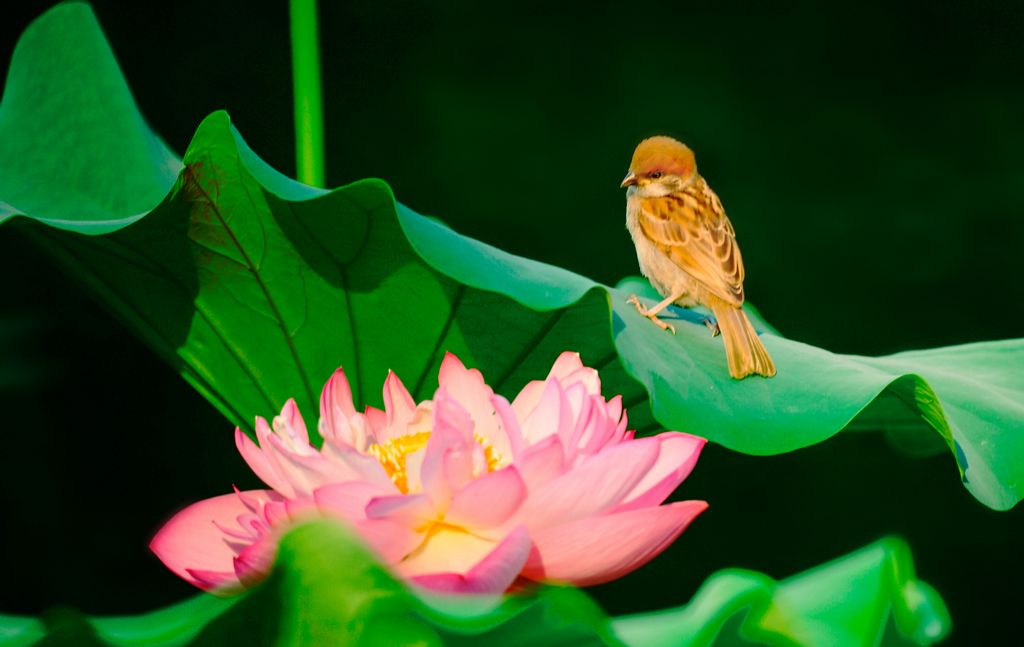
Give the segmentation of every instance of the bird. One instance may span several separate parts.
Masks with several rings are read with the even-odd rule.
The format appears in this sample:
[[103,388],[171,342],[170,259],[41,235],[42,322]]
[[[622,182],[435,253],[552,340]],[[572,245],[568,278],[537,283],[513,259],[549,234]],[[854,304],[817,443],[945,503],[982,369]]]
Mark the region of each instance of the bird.
[[660,328],[675,333],[674,327],[658,318],[658,314],[671,304],[687,307],[702,305],[711,310],[715,320],[704,319],[714,336],[722,335],[730,376],[738,380],[753,375],[772,377],[777,373],[774,363],[743,310],[745,270],[733,227],[718,197],[698,171],[693,151],[679,140],[666,136],[655,136],[643,140],[636,147],[628,172],[619,187],[627,189],[626,225],[634,243],[641,272],[665,300],[652,307],[644,306],[634,294],[627,301]]

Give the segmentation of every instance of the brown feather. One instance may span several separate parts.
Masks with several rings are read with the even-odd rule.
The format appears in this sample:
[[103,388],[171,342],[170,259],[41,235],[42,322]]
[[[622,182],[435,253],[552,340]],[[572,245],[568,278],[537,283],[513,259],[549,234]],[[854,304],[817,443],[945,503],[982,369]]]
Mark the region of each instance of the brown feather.
[[657,314],[670,300],[681,306],[705,305],[713,312],[722,333],[730,376],[739,379],[755,374],[771,377],[776,374],[776,369],[762,342],[743,311],[745,270],[733,227],[718,197],[698,173],[692,151],[682,143],[668,137],[658,136],[641,141],[634,153],[628,180],[626,225],[635,244],[641,271],[667,300],[654,308],[641,313],[658,323]]
[[681,269],[688,273],[709,292],[732,306],[741,306],[744,300],[743,282],[745,271],[733,228],[718,198],[703,179],[698,175],[682,191],[658,198],[646,198],[642,200],[639,224],[644,234]]
[[707,304],[714,314],[720,329],[724,343],[730,375],[737,380],[751,375],[761,375],[769,378],[776,374],[776,367],[759,337],[742,309],[723,303],[712,297]]
[[696,167],[693,152],[684,144],[667,136],[654,136],[644,140],[637,146],[629,169],[638,174],[645,174],[656,170],[685,177],[694,172]]

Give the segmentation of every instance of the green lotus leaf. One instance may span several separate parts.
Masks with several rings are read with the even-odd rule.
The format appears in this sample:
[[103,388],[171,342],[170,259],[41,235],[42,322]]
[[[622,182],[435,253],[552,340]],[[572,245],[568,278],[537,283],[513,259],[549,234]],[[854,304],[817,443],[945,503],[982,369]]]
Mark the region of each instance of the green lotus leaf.
[[348,370],[359,403],[378,404],[378,387],[387,368],[397,371],[418,398],[430,397],[440,357],[449,350],[481,369],[497,391],[508,394],[544,373],[559,350],[575,349],[601,370],[608,393],[623,393],[635,427],[642,433],[664,427],[697,433],[734,450],[755,454],[781,453],[817,443],[846,428],[885,429],[919,446],[937,437],[952,450],[966,486],[987,506],[1007,510],[1022,497],[1024,477],[1024,340],[991,342],[872,358],[837,354],[781,337],[748,308],[780,370],[776,379],[730,380],[719,339],[710,338],[697,312],[673,308],[679,334],[662,334],[624,302],[631,291],[654,299],[647,282],[629,278],[613,289],[556,267],[517,257],[465,236],[396,202],[387,184],[371,179],[328,192],[292,182],[256,157],[222,112],[211,115],[199,128],[182,161],[146,126],[89,7],[74,3],[57,6],[28,28],[15,50],[0,110],[0,220],[20,215],[16,226],[44,247],[236,424],[249,429],[254,415],[270,415],[293,395],[307,414],[315,412],[318,387],[339,364]]
[[393,578],[345,528],[332,521],[314,521],[295,527],[283,538],[271,577],[243,595],[227,598],[204,594],[167,608],[133,617],[90,617],[70,609],[54,609],[39,619],[0,616],[0,647],[45,645],[161,646],[246,644],[255,647],[266,645],[591,645],[618,644],[652,647],[659,645],[706,646],[744,641],[776,646],[929,645],[943,638],[951,628],[943,600],[927,584],[915,579],[911,554],[903,542],[889,537],[835,561],[779,582],[753,571],[734,569],[712,574],[689,604],[677,609],[609,619],[585,593],[573,588],[543,587],[526,594],[499,596],[447,596],[414,594]]
[[1021,499],[1024,483],[1024,340],[979,343],[875,358],[837,354],[782,337],[748,308],[780,370],[776,378],[729,379],[720,338],[711,338],[696,311],[673,308],[678,335],[660,332],[625,302],[631,292],[655,299],[647,282],[630,278],[611,288],[562,269],[512,255],[463,235],[398,203],[384,181],[366,180],[328,192],[302,185],[276,172],[251,151],[221,111],[202,122],[181,161],[146,126],[89,7],[75,3],[55,7],[27,29],[14,53],[0,111],[0,215],[48,250],[70,273],[168,361],[233,422],[250,430],[254,415],[272,415],[291,396],[308,415],[315,413],[319,387],[337,365],[349,372],[358,404],[380,404],[379,386],[388,368],[397,371],[418,399],[430,397],[441,356],[449,350],[480,370],[499,393],[512,394],[527,381],[543,376],[558,352],[573,348],[601,372],[608,393],[622,393],[634,427],[644,434],[665,427],[699,434],[734,450],[754,454],[776,454],[818,443],[845,428],[887,430],[918,446],[936,437],[952,451],[967,489],[990,508],[1008,509]]
[[777,582],[762,574],[740,569],[723,570],[711,576],[688,604],[680,608],[615,619],[612,624],[617,636],[629,644],[650,646],[694,646],[715,644],[715,637],[733,632],[748,643],[774,645],[929,645],[944,639],[951,627],[949,615],[939,594],[926,583],[915,578],[910,550],[902,540],[890,537],[829,563]]
[[4,615],[0,615],[0,647],[25,647],[37,643],[45,637],[47,632],[46,626],[39,619]]

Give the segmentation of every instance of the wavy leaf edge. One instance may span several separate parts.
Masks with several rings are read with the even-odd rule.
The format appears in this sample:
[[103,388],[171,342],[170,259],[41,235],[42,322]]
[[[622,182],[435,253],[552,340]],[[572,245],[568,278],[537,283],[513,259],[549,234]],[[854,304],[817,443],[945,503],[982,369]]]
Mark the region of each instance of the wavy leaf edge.
[[[276,615],[268,626],[288,645],[301,638],[346,636],[360,644],[394,644],[396,634],[414,636],[421,640],[488,640],[494,644],[520,644],[530,636],[547,635],[547,645],[569,636],[586,644],[703,647],[713,645],[724,633],[774,646],[817,645],[844,635],[853,644],[878,644],[887,626],[908,643],[927,646],[945,638],[953,627],[943,600],[928,584],[916,578],[910,549],[903,540],[892,536],[781,581],[748,569],[725,569],[709,576],[688,603],[675,608],[608,618],[582,590],[547,585],[531,592],[501,596],[467,596],[421,593],[394,580],[347,529],[332,520],[322,520],[300,523],[283,537],[273,573],[265,582],[233,598],[204,593],[163,609],[132,616],[89,616],[70,609],[55,609],[41,618],[0,616],[0,647],[27,647],[50,637],[57,644],[77,644],[86,637],[108,646],[213,644],[236,631],[255,613]],[[355,602],[338,606],[333,594],[346,595],[348,590],[359,591]],[[297,594],[302,598],[283,602],[278,599]],[[318,618],[323,613],[337,613],[339,618]],[[854,594],[849,593],[852,581],[859,585]],[[328,544],[338,551],[320,550]]]
[[[201,158],[204,150],[200,135],[213,128],[229,131],[240,162],[268,193],[280,199],[295,202],[317,201],[358,189],[371,189],[389,202],[408,244],[432,269],[466,286],[500,294],[532,310],[547,312],[569,308],[595,293],[608,303],[606,326],[628,374],[640,382],[648,393],[654,417],[668,428],[683,428],[687,426],[659,394],[673,389],[655,372],[639,367],[616,331],[617,321],[630,315],[629,309],[615,307],[626,299],[624,287],[652,299],[651,287],[639,278],[626,278],[616,287],[607,286],[570,271],[504,252],[497,247],[463,236],[436,219],[421,215],[398,202],[389,184],[379,179],[364,179],[330,190],[308,187],[277,172],[251,151],[225,111],[218,111],[203,119],[183,159]],[[956,438],[951,424],[934,389],[923,376],[912,372],[897,374],[867,362],[863,366],[877,374],[877,387],[843,416],[844,423],[835,428],[823,429],[796,442],[788,442],[766,449],[708,435],[711,440],[733,450],[756,455],[771,455],[795,450],[824,441],[855,423],[881,395],[889,393],[900,399],[913,417],[917,417],[936,432],[953,453],[965,482],[967,467],[976,467],[968,486],[979,499],[994,509],[1010,509],[1022,495],[1018,493],[1010,497],[979,493],[970,483],[983,483],[986,491],[999,491],[999,477],[984,469],[985,463],[967,462],[968,439]],[[173,196],[188,168],[182,165],[178,183],[168,191],[164,199],[141,215],[127,219],[114,229],[92,230],[93,219],[87,228],[64,221],[60,228],[80,234],[98,236],[129,227],[139,222]],[[459,264],[471,255],[479,262],[519,266],[517,279],[497,284],[486,275]],[[877,358],[839,355],[815,349],[846,362],[885,360],[899,355]],[[212,390],[196,374],[188,380],[210,400]],[[7,217],[54,226],[51,222],[35,220],[30,214],[14,212]],[[448,245],[445,249],[423,242],[429,236],[446,238]],[[553,273],[562,279],[561,283],[544,282],[536,277]],[[785,338],[764,332],[771,349]],[[945,348],[950,350],[1005,342],[980,342]],[[751,316],[762,331],[768,327],[754,310]],[[906,383],[912,384],[912,397],[906,397]],[[676,313],[694,320],[697,314]],[[806,345],[784,339],[784,343]],[[650,335],[660,332],[650,328]]]

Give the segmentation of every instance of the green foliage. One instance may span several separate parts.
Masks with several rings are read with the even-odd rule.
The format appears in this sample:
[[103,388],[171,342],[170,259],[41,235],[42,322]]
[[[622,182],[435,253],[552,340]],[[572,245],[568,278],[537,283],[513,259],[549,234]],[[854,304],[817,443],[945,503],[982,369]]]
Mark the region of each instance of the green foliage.
[[[727,377],[720,340],[709,338],[696,313],[677,309],[679,336],[661,334],[624,302],[631,290],[652,297],[647,284],[631,279],[612,289],[558,268],[519,258],[462,236],[398,203],[384,182],[369,180],[328,192],[295,183],[274,171],[250,150],[222,112],[205,119],[181,161],[146,126],[88,7],[66,3],[35,23],[18,43],[0,109],[0,220],[24,215],[18,226],[43,246],[234,422],[247,428],[254,414],[270,415],[294,395],[308,416],[316,411],[317,388],[337,365],[345,366],[360,404],[380,404],[377,390],[388,367],[400,373],[417,398],[429,397],[443,351],[456,352],[506,395],[544,373],[557,352],[573,347],[601,371],[609,392],[623,394],[636,428],[646,432],[665,426],[698,433],[734,449],[761,454],[787,451],[823,440],[849,424],[892,431],[912,440],[934,428],[953,449],[973,493],[993,507],[1011,507],[1020,497],[1018,473],[1023,441],[1011,435],[1020,418],[1020,342],[1003,342],[872,359],[835,355],[767,333],[766,342],[781,369],[778,379],[735,382]],[[92,618],[70,609],[54,609],[40,618],[0,617],[0,645],[424,644],[674,644],[865,645],[887,641],[928,644],[945,636],[950,625],[942,600],[914,575],[908,549],[891,538],[781,583],[750,571],[730,570],[713,575],[685,608],[610,620],[582,591],[546,586],[527,594],[489,599],[412,595],[339,526],[323,522],[296,527],[282,541],[274,572],[265,583],[234,599],[204,595],[143,616]],[[760,330],[772,330],[752,312]]]
[[708,579],[689,604],[683,608],[616,619],[613,623],[617,635],[631,644],[655,647],[659,645],[705,645],[714,643],[714,638],[723,627],[732,627],[744,639],[761,644],[836,645],[885,644],[931,644],[945,637],[950,627],[949,616],[940,596],[927,584],[915,579],[909,549],[898,539],[886,538],[840,559],[778,582],[758,573],[737,569],[718,572]]
[[689,604],[681,608],[609,620],[583,592],[572,588],[544,587],[530,593],[502,597],[414,595],[374,562],[367,550],[343,528],[328,520],[298,525],[283,538],[273,574],[266,581],[239,597],[221,598],[205,594],[168,608],[136,617],[92,618],[67,609],[54,610],[41,619],[0,617],[0,647],[43,645],[161,646],[246,644],[255,647],[266,645],[587,645],[620,644],[642,646],[735,644],[739,640],[778,646],[868,645],[883,644],[930,644],[947,635],[951,624],[942,601],[929,586],[915,579],[909,552],[900,540],[886,539],[825,565],[780,582],[756,572],[733,570],[713,574]]
[[166,195],[181,166],[177,158],[146,125],[91,10],[85,4],[69,4],[57,7],[26,29],[13,54],[0,108],[0,220],[16,213],[31,214],[34,219],[55,227],[98,234],[120,228],[145,214]]
[[[339,364],[350,374],[358,403],[379,404],[378,388],[387,369],[396,370],[418,398],[429,397],[441,356],[448,349],[480,369],[499,392],[509,394],[544,373],[559,350],[574,349],[601,371],[609,393],[621,393],[641,434],[665,427],[696,433],[735,450],[755,454],[783,453],[821,441],[847,427],[890,430],[907,444],[927,445],[934,432],[953,451],[968,489],[985,504],[998,509],[1011,508],[1024,493],[1024,343],[1020,339],[872,358],[838,355],[767,332],[763,337],[780,370],[776,379],[729,379],[720,339],[710,338],[697,313],[676,308],[678,335],[662,334],[624,302],[631,291],[652,297],[648,284],[631,278],[613,289],[558,268],[520,258],[460,235],[396,202],[385,183],[371,179],[328,192],[295,183],[263,163],[247,146],[222,112],[205,119],[180,163],[145,125],[88,7],[76,3],[57,7],[29,28],[16,49],[0,112],[0,219],[24,214],[21,229],[37,240],[235,423],[249,429],[254,415],[271,415],[291,396],[313,417],[319,386]],[[759,329],[772,330],[756,316]]]

